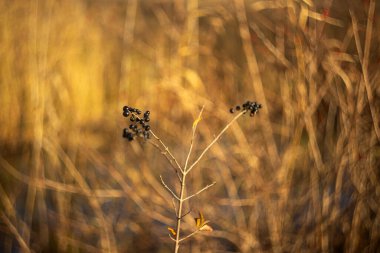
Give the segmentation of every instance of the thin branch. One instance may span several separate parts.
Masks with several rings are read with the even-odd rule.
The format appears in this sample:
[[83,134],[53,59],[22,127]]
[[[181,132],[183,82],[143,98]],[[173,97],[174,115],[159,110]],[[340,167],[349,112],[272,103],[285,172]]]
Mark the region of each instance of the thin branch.
[[200,230],[199,229],[195,231],[183,238],[178,241],[181,242],[187,239],[188,239],[198,233]]
[[243,110],[232,119],[214,139],[203,151],[198,158],[189,168],[186,172],[186,174],[190,172],[192,169],[201,159],[207,152],[219,139],[234,122],[245,113],[248,111],[244,110]]
[[166,189],[173,195],[173,197],[180,201],[180,199],[167,185],[164,181],[161,175],[160,176],[161,182]]
[[168,234],[170,238],[170,239],[174,241],[175,242],[176,241],[175,238],[174,239],[170,233]]
[[181,178],[178,171],[178,167],[180,169],[181,173],[183,173],[182,169],[175,164],[174,165],[170,155],[169,157],[168,154],[168,152],[164,150],[157,144],[150,140],[149,139],[149,143],[159,150],[162,155],[167,159],[177,175],[178,178],[181,183]]
[[190,213],[191,213],[191,210],[189,210],[189,211],[180,217],[180,219],[181,219],[186,216]]
[[170,151],[169,149],[156,134],[155,134],[151,129],[150,132],[155,139],[165,148],[163,149],[165,150],[159,149],[163,152],[167,153],[174,162],[181,172],[183,173],[183,169],[182,168],[174,156]]
[[180,197],[178,205],[177,221],[176,230],[176,237],[174,253],[178,253],[179,251],[179,244],[180,238],[181,224],[182,218],[181,220],[183,205],[184,201],[182,200],[184,199],[185,187],[186,177],[187,173],[183,173],[182,176],[182,180],[180,188]]
[[184,172],[186,173],[187,168],[189,159],[190,158],[193,147],[194,140],[195,138],[195,134],[197,127],[198,124],[201,119],[202,114],[204,109],[204,105],[199,113],[198,118],[194,121],[192,129],[192,133],[191,142],[189,149],[189,150],[184,167]]
[[194,197],[204,191],[216,184],[215,180],[213,183],[206,186],[205,187],[194,194],[191,195],[185,198],[184,201],[185,201],[193,197]]

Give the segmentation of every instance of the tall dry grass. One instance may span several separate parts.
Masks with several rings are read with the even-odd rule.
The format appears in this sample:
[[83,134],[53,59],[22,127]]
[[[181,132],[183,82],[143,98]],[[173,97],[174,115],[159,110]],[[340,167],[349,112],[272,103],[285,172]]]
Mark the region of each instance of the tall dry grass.
[[[127,104],[152,111],[152,127],[183,163],[191,136],[191,125],[201,106],[206,105],[193,152],[199,153],[231,118],[227,108],[248,99],[255,99],[264,106],[258,117],[242,119],[212,148],[208,157],[196,168],[188,186],[194,192],[214,179],[218,184],[185,207],[196,215],[200,209],[215,229],[210,235],[196,237],[182,246],[184,252],[377,252],[380,247],[379,99],[380,95],[379,74],[380,48],[379,17],[380,5],[375,0],[343,1],[282,0],[278,1],[210,0],[171,1],[167,0],[137,1],[22,1],[0,1],[0,167],[0,252],[171,252],[172,243],[168,237],[166,227],[172,225],[174,212],[169,194],[160,186],[159,175],[170,178],[171,172],[166,160],[151,147],[140,143],[127,143],[121,137],[121,129],[126,125],[121,116],[121,106]],[[191,231],[194,222],[189,218],[186,230]]]

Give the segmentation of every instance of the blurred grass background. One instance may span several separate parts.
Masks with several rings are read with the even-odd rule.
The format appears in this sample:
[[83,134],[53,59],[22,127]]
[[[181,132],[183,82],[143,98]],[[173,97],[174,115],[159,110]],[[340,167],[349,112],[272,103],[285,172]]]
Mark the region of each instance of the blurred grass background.
[[183,252],[380,252],[380,134],[379,123],[380,4],[373,0],[322,0],[265,0],[190,0],[186,1],[160,0],[141,1],[135,0],[18,1],[2,0],[0,8],[0,252],[171,252],[172,242],[168,237],[167,226],[173,226],[175,216],[170,196],[159,183],[159,174],[172,185],[176,184],[175,177],[165,159],[149,145],[136,142],[128,143],[121,137],[122,129],[128,125],[121,115],[124,104],[151,111],[152,127],[183,164],[190,140],[192,123],[201,108],[205,104],[204,116],[199,126],[195,152],[200,152],[232,117],[227,111],[230,107],[248,100],[256,100],[265,106],[255,118],[243,117],[228,132],[194,171],[187,189],[192,192],[215,180],[218,184],[191,202],[187,209],[192,211],[186,223],[185,233],[195,229],[191,217],[202,211],[213,227],[215,232],[197,236],[182,245]]

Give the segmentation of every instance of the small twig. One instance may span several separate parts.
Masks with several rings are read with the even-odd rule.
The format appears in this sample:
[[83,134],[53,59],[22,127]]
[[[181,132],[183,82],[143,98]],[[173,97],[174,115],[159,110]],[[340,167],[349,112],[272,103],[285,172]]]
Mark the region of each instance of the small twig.
[[185,214],[180,217],[180,219],[181,219],[186,216],[190,213],[191,213],[191,210],[190,210]]
[[175,238],[174,239],[170,233],[168,234],[170,238],[170,239],[174,241],[175,242],[176,241]]
[[215,180],[213,183],[206,186],[197,192],[185,198],[184,201],[185,201],[197,195],[211,187],[216,184]]
[[243,110],[232,119],[214,139],[203,151],[195,162],[190,166],[188,170],[185,171],[186,174],[190,172],[192,169],[201,159],[207,152],[219,139],[230,126],[241,116],[248,111],[244,110]]
[[199,232],[200,230],[199,229],[195,231],[185,237],[183,237],[183,238],[178,241],[181,242],[193,236]]
[[195,131],[196,133],[197,126],[201,118],[204,108],[204,106],[203,106],[198,116],[198,117],[193,124],[192,130],[192,134],[191,141],[187,157],[185,163],[184,168],[183,170],[185,174],[187,169],[189,158],[190,158],[193,147],[194,140],[195,136]]
[[180,199],[167,185],[164,181],[161,175],[160,176],[161,182],[163,185],[173,196],[175,198],[178,200],[180,200]]
[[168,156],[168,152],[164,151],[160,146],[153,142],[154,141],[149,140],[149,143],[159,150],[162,155],[163,153],[163,156],[167,159],[177,175],[178,178],[181,183],[181,179],[182,180],[179,174],[178,169],[180,169],[182,174],[182,169],[177,167],[173,162],[170,156]]
[[183,174],[183,170],[182,168],[174,156],[170,151],[168,147],[164,144],[160,138],[156,135],[154,133],[151,129],[150,132],[155,139],[160,142],[160,143],[164,148],[165,152],[167,152],[167,153],[172,159],[175,163],[176,165]]

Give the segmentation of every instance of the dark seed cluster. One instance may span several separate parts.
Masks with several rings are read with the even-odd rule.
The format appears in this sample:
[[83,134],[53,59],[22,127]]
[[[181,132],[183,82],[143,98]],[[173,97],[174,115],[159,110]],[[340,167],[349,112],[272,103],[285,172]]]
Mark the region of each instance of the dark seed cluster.
[[255,102],[248,101],[243,104],[241,105],[243,106],[238,105],[234,108],[230,108],[230,113],[234,113],[236,109],[236,111],[238,111],[242,110],[246,112],[250,112],[250,116],[252,117],[258,112],[261,107],[262,109],[262,105]]
[[123,116],[127,118],[129,118],[130,124],[128,128],[124,128],[123,131],[123,137],[127,139],[128,141],[132,141],[136,136],[141,137],[143,137],[146,141],[146,139],[150,139],[150,132],[149,132],[151,128],[149,124],[148,123],[150,120],[150,111],[145,111],[145,112],[142,116],[142,111],[136,108],[131,107],[127,106],[123,106]]

